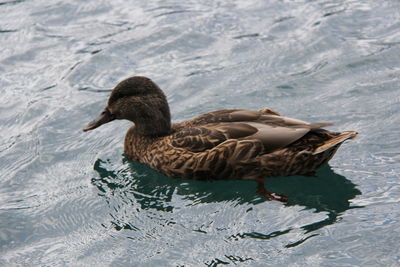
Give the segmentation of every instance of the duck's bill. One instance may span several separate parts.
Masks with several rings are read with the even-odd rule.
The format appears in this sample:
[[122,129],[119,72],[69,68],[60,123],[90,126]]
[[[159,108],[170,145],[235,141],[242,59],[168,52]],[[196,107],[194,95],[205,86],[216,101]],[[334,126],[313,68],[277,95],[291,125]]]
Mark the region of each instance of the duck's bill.
[[96,118],[96,119],[88,123],[83,130],[84,132],[89,131],[94,129],[98,127],[115,119],[113,115],[106,109]]

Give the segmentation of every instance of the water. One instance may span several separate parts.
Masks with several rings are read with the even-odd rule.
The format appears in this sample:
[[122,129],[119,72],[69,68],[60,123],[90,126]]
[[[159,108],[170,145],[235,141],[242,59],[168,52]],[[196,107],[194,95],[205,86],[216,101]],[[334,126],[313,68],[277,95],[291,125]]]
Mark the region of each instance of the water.
[[[396,1],[150,1],[0,1],[0,30],[0,128],[0,266],[222,266],[400,266],[400,181],[400,95],[399,91],[400,57],[400,3]],[[356,130],[361,133],[356,140],[345,144],[328,166],[319,170],[318,177],[295,177],[267,180],[268,189],[290,196],[288,206],[266,200],[256,194],[256,183],[248,181],[202,182],[167,178],[141,164],[128,161],[123,155],[123,138],[129,122],[114,122],[86,134],[81,130],[104,106],[111,88],[119,81],[132,75],[145,75],[157,82],[166,91],[175,122],[209,111],[226,108],[260,109],[266,107],[275,109],[287,116],[310,121],[326,121],[335,123],[333,130]]]

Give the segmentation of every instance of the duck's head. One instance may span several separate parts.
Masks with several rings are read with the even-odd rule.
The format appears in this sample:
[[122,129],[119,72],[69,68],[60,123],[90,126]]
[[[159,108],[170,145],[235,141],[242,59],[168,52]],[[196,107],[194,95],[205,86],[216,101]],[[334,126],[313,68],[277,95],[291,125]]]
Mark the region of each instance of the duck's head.
[[152,136],[162,136],[171,133],[171,123],[169,107],[165,96],[161,89],[150,79],[142,76],[135,76],[122,81],[113,89],[108,101],[106,108],[102,112],[99,117],[89,123],[83,130],[86,131],[92,130],[104,124],[117,119],[124,119],[132,121],[135,125],[135,130],[138,134]]

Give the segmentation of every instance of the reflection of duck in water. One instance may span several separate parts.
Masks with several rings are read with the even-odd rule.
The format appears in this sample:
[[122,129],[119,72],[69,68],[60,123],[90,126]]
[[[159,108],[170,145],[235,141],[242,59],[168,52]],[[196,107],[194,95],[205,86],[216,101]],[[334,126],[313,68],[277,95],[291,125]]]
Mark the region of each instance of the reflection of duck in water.
[[[123,158],[124,164],[117,167],[110,162],[99,159],[94,163],[94,168],[99,177],[92,179],[92,184],[98,188],[101,196],[107,198],[112,211],[116,210],[113,222],[118,229],[125,228],[127,224],[134,224],[134,222],[127,222],[125,217],[120,219],[119,203],[132,203],[128,206],[135,206],[139,204],[142,210],[155,210],[172,212],[175,210],[176,196],[185,199],[185,203],[223,203],[232,202],[241,205],[248,205],[248,207],[264,202],[265,198],[257,197],[254,193],[254,184],[243,181],[212,181],[208,183],[192,180],[170,179],[142,164],[137,162],[129,162]],[[328,225],[335,223],[340,215],[350,208],[357,208],[350,206],[350,200],[354,198],[361,193],[352,182],[341,175],[335,173],[329,166],[325,165],[317,171],[315,178],[295,176],[284,179],[268,179],[267,183],[270,188],[283,192],[291,197],[287,206],[302,206],[316,213],[323,212],[327,215],[321,220],[306,223],[301,228],[308,232],[316,230]],[[249,234],[250,237],[266,239],[292,231],[288,229],[279,233],[275,232],[271,235],[261,233]],[[295,246],[296,242],[288,246]]]
[[338,148],[345,140],[353,138],[358,134],[354,131],[336,132],[330,132],[320,128],[331,124],[323,123],[311,123],[284,117],[269,109],[257,111],[245,110],[221,110],[207,113],[193,119],[171,125],[169,108],[165,95],[157,85],[148,78],[136,76],[122,81],[113,89],[106,108],[97,119],[89,123],[84,130],[88,131],[115,119],[128,119],[136,124],[128,130],[125,139],[125,154],[130,158],[146,164],[168,176],[181,177],[204,180],[213,179],[233,179],[256,180],[259,184],[259,192],[268,198],[287,202],[286,196],[268,192],[264,186],[264,176],[273,177],[295,175],[313,175],[316,169],[330,160]]

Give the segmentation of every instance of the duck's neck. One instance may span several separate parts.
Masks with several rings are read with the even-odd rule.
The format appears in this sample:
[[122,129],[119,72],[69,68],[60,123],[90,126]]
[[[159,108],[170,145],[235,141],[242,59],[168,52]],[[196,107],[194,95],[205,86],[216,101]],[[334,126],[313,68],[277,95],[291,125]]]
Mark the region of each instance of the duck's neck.
[[170,122],[168,119],[168,123],[164,121],[164,125],[160,122],[151,124],[150,122],[144,123],[137,122],[134,126],[130,127],[127,132],[125,137],[124,150],[129,159],[138,161],[143,162],[143,158],[148,156],[146,154],[149,148],[154,145],[155,141],[160,137],[168,135],[172,132]]
[[136,133],[145,136],[154,137],[158,137],[168,135],[172,132],[171,125],[171,121],[169,112],[166,114],[162,114],[165,116],[154,118],[143,118],[139,120],[136,120],[134,129]]

